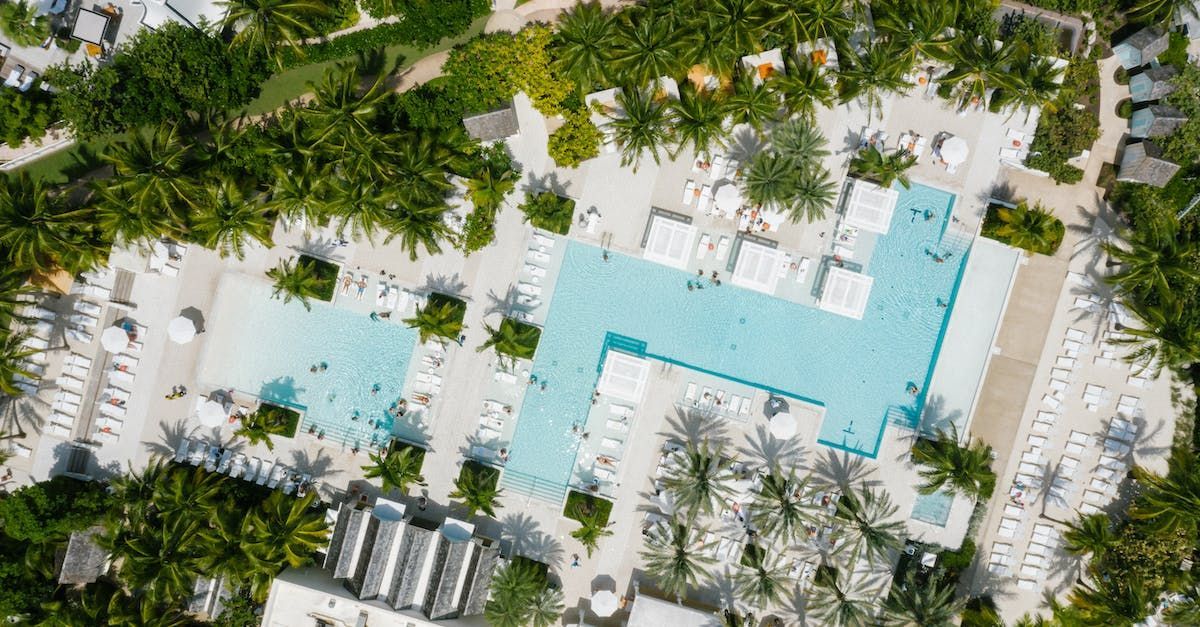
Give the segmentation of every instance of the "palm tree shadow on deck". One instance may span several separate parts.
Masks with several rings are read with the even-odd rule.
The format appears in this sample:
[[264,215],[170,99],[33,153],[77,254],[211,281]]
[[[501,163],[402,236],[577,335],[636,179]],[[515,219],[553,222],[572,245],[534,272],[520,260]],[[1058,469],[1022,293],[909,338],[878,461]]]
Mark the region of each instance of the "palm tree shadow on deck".
[[487,296],[488,304],[485,310],[485,315],[497,314],[508,315],[516,305],[518,293],[515,286],[510,285],[503,295],[498,294],[494,291],[489,291]]
[[293,450],[291,464],[294,470],[312,475],[314,480],[321,481],[326,480],[332,475],[342,474],[341,470],[334,469],[332,457],[323,449],[318,449],[315,455],[306,450]]
[[422,291],[429,292],[433,292],[463,298],[460,294],[464,293],[467,289],[467,286],[458,273],[451,275],[435,275],[431,274],[426,276],[425,283],[421,288]]
[[556,570],[561,567],[564,551],[560,542],[552,535],[542,530],[540,524],[528,514],[522,513],[504,515],[500,521],[502,529],[502,538],[507,540],[510,544],[512,554],[524,556],[546,563]]
[[699,408],[675,407],[675,417],[667,416],[665,420],[668,429],[658,434],[670,437],[682,437],[687,443],[696,444],[707,442],[715,446],[728,447],[731,443],[726,422],[712,412]]
[[151,455],[167,459],[173,459],[177,449],[182,441],[190,435],[192,430],[188,426],[186,419],[173,422],[161,422],[159,426],[161,433],[156,441],[145,440],[142,445]]
[[827,450],[824,460],[818,460],[813,465],[812,479],[815,485],[830,488],[840,488],[845,489],[849,486],[861,484],[871,487],[878,487],[881,482],[877,479],[867,479],[873,470],[867,466],[864,458],[849,453]]
[[754,434],[746,435],[746,444],[739,448],[738,453],[762,462],[765,467],[773,467],[792,468],[803,464],[806,449],[802,447],[797,438],[780,439],[773,436],[766,425],[756,425]]
[[48,403],[36,397],[24,396],[16,399],[8,398],[3,408],[3,418],[1,432],[16,438],[27,434],[26,425],[35,434],[43,434],[44,421],[42,413],[38,411],[39,405],[44,409],[48,409]]

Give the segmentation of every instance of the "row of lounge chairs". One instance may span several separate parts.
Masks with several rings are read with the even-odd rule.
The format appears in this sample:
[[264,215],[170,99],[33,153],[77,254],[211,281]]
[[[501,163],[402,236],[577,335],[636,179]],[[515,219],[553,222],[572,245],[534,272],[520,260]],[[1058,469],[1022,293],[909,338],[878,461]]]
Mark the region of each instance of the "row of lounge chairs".
[[226,474],[232,478],[239,479],[265,486],[271,489],[280,489],[286,494],[295,494],[301,498],[313,487],[311,473],[301,473],[288,467],[278,460],[273,461],[247,456],[216,444],[211,444],[201,439],[183,438],[177,448],[174,458],[175,463],[186,463],[196,466],[203,465],[207,471]]

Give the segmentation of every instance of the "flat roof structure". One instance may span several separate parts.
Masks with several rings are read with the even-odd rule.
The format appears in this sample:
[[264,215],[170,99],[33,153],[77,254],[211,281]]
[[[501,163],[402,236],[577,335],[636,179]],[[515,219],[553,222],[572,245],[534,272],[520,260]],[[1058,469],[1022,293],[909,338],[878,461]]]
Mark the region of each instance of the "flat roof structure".
[[893,213],[900,194],[896,190],[881,187],[869,181],[859,179],[854,182],[843,220],[844,224],[879,234],[886,234],[890,227]]
[[615,351],[608,351],[605,361],[600,381],[597,388],[600,393],[636,403],[642,399],[649,374],[650,365],[648,360]]
[[72,32],[71,37],[87,43],[101,46],[109,21],[109,16],[101,12],[94,11],[84,8],[79,8]]
[[629,618],[626,623],[626,627],[661,627],[671,625],[688,625],[694,627],[717,627],[722,624],[715,614],[709,612],[654,598],[644,594],[640,594],[635,596]]
[[848,317],[861,320],[865,312],[874,280],[871,276],[836,267],[829,267],[819,305],[822,310]]
[[743,239],[741,243],[738,258],[730,281],[735,285],[769,294],[774,294],[778,282],[779,272],[780,254],[778,250],[749,240]]
[[686,270],[690,257],[690,252],[695,236],[695,227],[689,224],[660,215],[654,215],[652,219],[643,255],[645,259],[667,266]]

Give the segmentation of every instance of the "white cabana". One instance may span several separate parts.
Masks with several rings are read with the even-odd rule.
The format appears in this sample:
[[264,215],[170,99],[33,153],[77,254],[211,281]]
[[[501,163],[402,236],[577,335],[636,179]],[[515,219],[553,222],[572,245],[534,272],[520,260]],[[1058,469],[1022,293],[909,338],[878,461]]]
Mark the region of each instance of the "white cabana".
[[770,421],[770,432],[773,437],[780,439],[789,439],[795,436],[797,427],[796,419],[789,413],[785,412],[781,412],[774,415]]
[[854,182],[843,220],[843,224],[879,234],[887,234],[899,196],[896,190],[882,187],[869,181],[859,179]]
[[940,153],[942,160],[949,164],[960,164],[965,161],[969,153],[969,147],[965,139],[957,136],[953,136],[944,140],[940,149]]
[[179,316],[169,321],[167,329],[168,336],[173,343],[184,344],[191,342],[194,338],[196,334],[195,322],[183,316]]
[[695,234],[695,227],[689,224],[660,215],[654,215],[652,219],[643,255],[644,259],[679,269],[686,269]]
[[774,294],[780,273],[780,253],[776,249],[743,239],[741,243],[737,261],[730,281],[735,285],[769,294]]
[[645,594],[639,594],[634,596],[629,618],[626,627],[673,627],[677,626],[700,627],[718,627],[723,624],[713,612],[688,607],[674,602],[658,599]]
[[210,400],[198,399],[197,416],[201,424],[206,427],[219,427],[228,417],[228,411],[225,405],[218,401],[214,400]]
[[109,23],[109,15],[82,7],[78,10],[71,37],[96,46],[101,45]]
[[608,350],[597,390],[602,394],[637,403],[641,401],[646,385],[650,366],[647,360],[624,353]]
[[819,305],[822,310],[856,319],[862,319],[868,302],[873,283],[873,277],[838,267],[829,267]]
[[103,348],[107,351],[113,353],[121,352],[127,348],[130,341],[128,332],[124,329],[118,326],[113,326],[104,330],[101,336],[101,343]]
[[591,598],[591,611],[599,617],[610,617],[615,613],[619,606],[619,600],[615,593],[609,590],[601,590],[594,593]]
[[717,189],[714,198],[716,207],[732,215],[743,203],[742,194],[735,184],[731,183],[726,183]]

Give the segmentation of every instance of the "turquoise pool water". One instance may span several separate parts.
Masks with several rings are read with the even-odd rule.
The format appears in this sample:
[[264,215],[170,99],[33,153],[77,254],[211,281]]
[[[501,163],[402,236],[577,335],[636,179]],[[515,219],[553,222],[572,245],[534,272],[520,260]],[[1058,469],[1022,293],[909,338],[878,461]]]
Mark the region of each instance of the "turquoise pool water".
[[[888,235],[879,238],[865,272],[875,278],[864,319],[855,320],[729,285],[689,292],[686,285],[692,274],[615,253],[603,262],[599,249],[574,242],[568,245],[532,371],[549,383],[545,392],[528,394],[521,409],[507,471],[561,485],[569,481],[577,446],[570,428],[587,417],[606,334],[619,334],[645,343],[645,352],[653,357],[749,383],[774,392],[823,404],[827,411],[818,435],[822,444],[874,458],[888,420],[916,421],[925,398],[907,393],[910,382],[925,391],[965,256],[964,244],[942,241],[955,197],[950,193],[914,183],[910,190],[902,190]],[[927,251],[953,254],[937,264]],[[927,221],[922,214],[928,209],[937,216]]]
[[[400,397],[406,371],[418,336],[415,331],[397,323],[371,320],[367,315],[336,308],[326,303],[313,302],[309,312],[297,300],[287,304],[271,297],[271,286],[242,275],[227,275],[222,281],[207,331],[218,341],[209,343],[199,379],[209,385],[235,389],[267,400],[306,411],[302,429],[312,425],[325,432],[325,438],[368,450],[374,438],[378,445],[403,425],[395,425],[386,410]],[[311,373],[310,366],[323,363],[328,365],[324,372]]]
[[938,526],[944,527],[949,517],[953,501],[953,495],[941,492],[937,492],[928,495],[917,494],[911,514],[911,518]]

